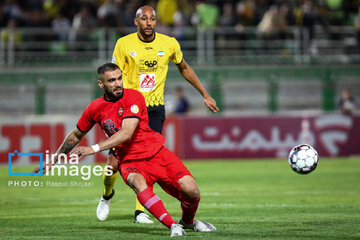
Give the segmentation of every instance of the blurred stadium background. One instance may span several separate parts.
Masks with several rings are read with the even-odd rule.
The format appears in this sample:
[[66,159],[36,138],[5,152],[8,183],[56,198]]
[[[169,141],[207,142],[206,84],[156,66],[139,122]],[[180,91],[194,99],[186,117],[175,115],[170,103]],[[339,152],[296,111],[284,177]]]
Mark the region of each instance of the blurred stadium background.
[[[16,149],[23,151],[34,151],[55,150],[64,134],[72,128],[85,106],[102,93],[96,84],[95,70],[100,64],[111,60],[113,48],[118,38],[134,31],[133,20],[136,9],[143,4],[150,4],[157,10],[158,20],[156,31],[176,37],[180,42],[185,58],[195,70],[201,80],[220,106],[221,112],[214,116],[204,107],[201,96],[180,76],[174,64],[170,64],[165,93],[168,118],[165,134],[168,140],[168,145],[182,157],[187,159],[217,156],[237,158],[246,157],[284,157],[293,144],[308,142],[314,145],[324,156],[357,155],[360,151],[356,145],[359,138],[359,121],[356,103],[360,94],[360,5],[358,0],[321,0],[315,1],[299,0],[185,1],[168,0],[152,1],[132,1],[110,0],[100,1],[36,0],[27,1],[7,0],[0,3],[1,40],[0,45],[0,79],[1,163],[7,163],[7,153]],[[175,90],[179,86],[184,89],[185,96],[190,104],[190,112],[181,116],[173,114],[177,102]],[[339,106],[342,93],[346,89],[351,90],[352,97]],[[217,153],[210,144],[221,146],[231,143],[236,147],[222,147]],[[100,134],[94,133],[88,139],[90,145]],[[105,154],[96,160],[105,160]],[[197,148],[204,143],[206,149]],[[10,136],[15,130],[17,137]],[[251,143],[259,146],[250,148]],[[193,154],[195,147],[199,153]]]

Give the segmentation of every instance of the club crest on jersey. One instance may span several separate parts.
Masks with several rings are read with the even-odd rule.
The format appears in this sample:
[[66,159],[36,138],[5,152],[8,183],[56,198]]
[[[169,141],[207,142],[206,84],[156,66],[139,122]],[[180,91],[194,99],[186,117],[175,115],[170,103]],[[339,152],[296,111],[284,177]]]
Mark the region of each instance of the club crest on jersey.
[[139,111],[139,107],[136,105],[132,105],[130,109],[132,113],[137,114]]
[[134,51],[133,50],[130,54],[132,57],[136,57],[137,55],[138,54]]
[[121,115],[123,114],[124,110],[121,106],[118,111],[118,115],[122,116]]
[[158,51],[157,55],[160,57],[163,57],[164,55],[164,51]]

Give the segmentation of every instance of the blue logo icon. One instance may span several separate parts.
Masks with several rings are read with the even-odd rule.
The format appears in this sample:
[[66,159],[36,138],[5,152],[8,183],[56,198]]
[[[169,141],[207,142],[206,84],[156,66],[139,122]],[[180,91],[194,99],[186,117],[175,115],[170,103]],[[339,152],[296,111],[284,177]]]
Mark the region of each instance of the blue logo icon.
[[[43,168],[42,170],[43,162],[43,153],[18,153],[17,149],[16,151],[15,149],[14,153],[8,153],[8,175],[11,176],[42,176],[43,174]],[[40,171],[37,173],[13,173],[12,170],[12,157],[16,156],[15,155],[22,157],[23,156],[38,156],[40,161]]]

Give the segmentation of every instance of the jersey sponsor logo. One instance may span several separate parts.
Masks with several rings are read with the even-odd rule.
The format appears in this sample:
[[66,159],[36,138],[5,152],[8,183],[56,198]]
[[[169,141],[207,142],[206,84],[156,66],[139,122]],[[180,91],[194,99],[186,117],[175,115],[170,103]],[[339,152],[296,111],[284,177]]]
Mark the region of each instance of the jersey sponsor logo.
[[130,109],[132,113],[137,114],[139,111],[139,107],[136,105],[132,105]]
[[133,57],[136,57],[137,55],[136,51],[133,51],[129,54]]
[[155,88],[156,81],[155,78],[155,74],[141,74],[140,77],[140,91],[143,92],[149,92]]
[[145,50],[150,50],[154,48],[151,47],[145,47]]
[[158,65],[158,56],[154,55],[150,56],[151,55],[147,55],[140,58],[138,64],[138,73],[141,74],[145,74],[154,73],[157,71]]
[[155,60],[153,61],[145,61],[144,64],[149,68],[153,68],[157,65],[157,61]]
[[164,51],[158,51],[157,55],[160,57],[163,57],[164,55]]
[[121,106],[118,111],[118,115],[122,116],[121,115],[123,114],[124,110]]

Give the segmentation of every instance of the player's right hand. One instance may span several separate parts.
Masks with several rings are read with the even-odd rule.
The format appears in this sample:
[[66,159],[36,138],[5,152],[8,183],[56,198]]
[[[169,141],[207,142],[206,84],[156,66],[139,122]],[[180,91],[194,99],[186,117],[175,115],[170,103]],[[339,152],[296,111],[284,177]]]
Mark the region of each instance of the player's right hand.
[[[44,173],[46,173],[46,171],[51,169],[52,165],[49,163],[50,164],[45,164],[42,166],[43,172]],[[35,167],[32,172],[33,173],[38,173],[40,170],[40,166],[36,167]]]
[[219,110],[218,105],[217,107],[216,101],[210,96],[208,95],[204,97],[204,104],[214,113],[218,112]]

